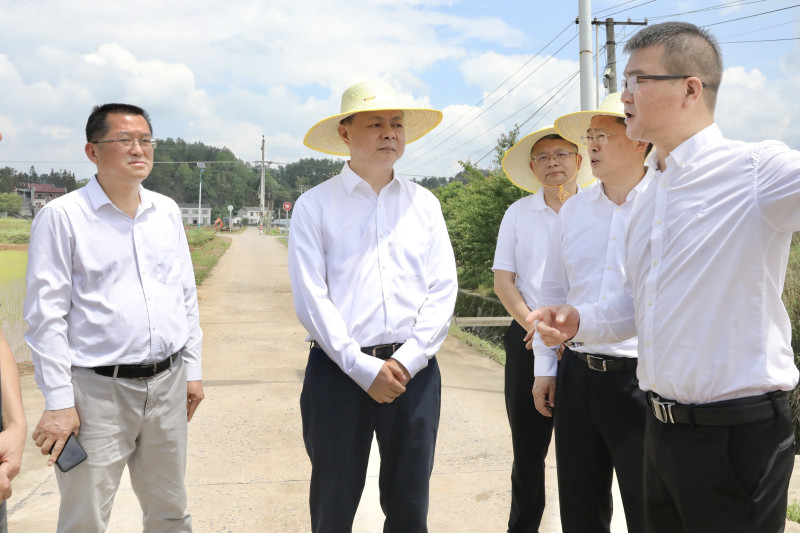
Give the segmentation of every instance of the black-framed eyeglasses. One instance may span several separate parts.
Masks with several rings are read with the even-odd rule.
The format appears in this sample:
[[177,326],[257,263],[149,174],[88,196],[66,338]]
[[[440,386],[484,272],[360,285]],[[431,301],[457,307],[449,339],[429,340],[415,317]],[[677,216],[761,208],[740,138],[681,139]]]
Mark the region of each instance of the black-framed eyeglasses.
[[594,134],[590,135],[581,136],[582,142],[587,145],[591,142],[595,142],[600,145],[606,145],[608,141],[608,137],[619,135],[624,135],[623,133],[611,134],[606,133],[602,132],[595,132]]
[[572,151],[561,151],[553,153],[542,153],[532,156],[531,160],[538,164],[544,164],[548,163],[551,158],[555,159],[558,163],[562,163],[568,160],[571,155],[577,155],[578,152]]
[[[681,79],[687,79],[694,76],[688,75],[632,75],[622,78],[621,83],[623,91],[627,89],[629,93],[633,94],[637,92],[639,83],[642,80],[652,80],[657,81]],[[703,88],[707,88],[707,84],[701,80]]]
[[157,141],[154,139],[141,139],[139,140],[124,138],[119,139],[114,139],[99,141],[93,141],[92,144],[116,143],[117,147],[124,150],[130,150],[135,144],[139,144],[139,145],[143,151],[148,151],[156,149]]

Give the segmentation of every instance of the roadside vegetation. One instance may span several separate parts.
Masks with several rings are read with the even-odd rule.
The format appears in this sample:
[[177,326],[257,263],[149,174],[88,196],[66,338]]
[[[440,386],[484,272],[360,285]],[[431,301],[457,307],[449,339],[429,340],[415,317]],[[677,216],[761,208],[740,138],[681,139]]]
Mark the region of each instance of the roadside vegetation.
[[230,237],[216,236],[213,228],[209,230],[190,229],[187,233],[187,238],[194,268],[196,284],[201,285],[221,257],[230,246],[232,241]]

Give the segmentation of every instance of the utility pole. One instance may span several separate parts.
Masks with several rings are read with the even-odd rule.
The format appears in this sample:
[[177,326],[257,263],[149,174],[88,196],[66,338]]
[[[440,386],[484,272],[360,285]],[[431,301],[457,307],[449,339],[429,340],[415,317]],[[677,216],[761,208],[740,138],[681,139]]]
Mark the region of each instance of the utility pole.
[[259,194],[260,200],[259,219],[259,223],[260,233],[263,233],[264,215],[264,206],[265,172],[265,140],[264,135],[262,135],[261,152],[261,173]]
[[592,64],[591,23],[591,4],[590,0],[579,0],[579,13],[577,22],[579,26],[579,51],[580,79],[581,111],[590,110],[594,109],[593,87]]
[[604,74],[604,85],[608,90],[609,93],[617,92],[617,79],[616,58],[615,25],[648,25],[647,18],[640,22],[635,22],[629,19],[625,22],[615,22],[613,18],[607,18],[604,22],[594,19],[591,24],[604,24],[606,28],[606,45],[607,67]]

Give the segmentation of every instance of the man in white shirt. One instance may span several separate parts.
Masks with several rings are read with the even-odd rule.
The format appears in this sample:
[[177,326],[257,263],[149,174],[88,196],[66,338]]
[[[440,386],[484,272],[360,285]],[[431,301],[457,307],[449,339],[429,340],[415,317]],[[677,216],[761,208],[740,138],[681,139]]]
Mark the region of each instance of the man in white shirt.
[[25,337],[31,349],[37,383],[45,398],[45,410],[33,433],[34,441],[53,466],[70,435],[75,434],[89,457],[67,472],[56,471],[61,497],[58,532],[92,533],[106,531],[113,501],[125,465],[129,468],[131,483],[141,505],[145,532],[191,532],[184,481],[187,441],[187,425],[203,396],[200,367],[201,341],[194,274],[179,209],[174,201],[140,186],[152,169],[155,144],[148,114],[141,108],[126,104],[107,104],[93,108],[86,127],[86,155],[97,167],[97,174],[86,186],[46,204],[37,215],[31,228],[24,313],[28,326]]
[[528,319],[540,320],[537,329],[547,344],[596,338],[625,339],[638,331],[639,381],[650,401],[645,440],[645,500],[648,531],[667,533],[711,531],[743,532],[784,530],[788,485],[794,461],[793,436],[787,393],[799,380],[790,343],[790,322],[781,297],[792,232],[800,229],[800,154],[775,141],[748,143],[726,140],[714,122],[714,110],[723,68],[719,48],[710,33],[685,22],[670,22],[647,27],[630,39],[625,49],[630,53],[622,92],[628,137],[653,142],[656,151],[647,160],[652,181],[636,202],[626,242],[626,267],[630,285],[619,297],[592,305],[538,309]]
[[402,156],[406,144],[421,137],[441,121],[441,112],[401,105],[388,83],[366,82],[352,86],[343,93],[341,112],[314,125],[304,139],[306,146],[327,153],[350,156],[340,174],[306,192],[296,202],[289,242],[289,268],[296,312],[312,342],[300,401],[305,445],[312,464],[310,507],[313,532],[350,532],[363,488],[373,434],[377,437],[381,457],[380,500],[385,517],[384,531],[411,533],[427,531],[429,488],[440,409],[441,380],[435,356],[446,335],[455,303],[457,287],[455,261],[439,203],[429,191],[394,174],[393,165]]
[[[555,349],[534,342],[535,359],[533,396],[538,410],[545,416],[555,416],[555,424],[559,499],[562,530],[566,533],[609,531],[612,512],[611,481],[615,471],[619,482],[628,532],[644,532],[644,510],[642,494],[643,445],[646,401],[636,378],[637,357],[636,338],[618,342],[588,342],[567,346],[559,364]],[[555,125],[561,135],[588,148],[592,171],[600,183],[589,188],[562,209],[554,228],[542,281],[541,305],[593,303],[604,300],[622,291],[625,280],[624,255],[624,238],[635,198],[646,185],[644,162],[648,143],[628,139],[625,134],[624,114],[619,92],[605,97],[598,110],[573,113],[559,118]]]
[[504,389],[507,414],[511,430],[513,451],[511,503],[508,525],[508,533],[538,533],[545,505],[545,459],[552,435],[552,419],[541,415],[536,409],[531,394],[533,383],[533,352],[525,346],[525,317],[540,304],[541,281],[550,235],[562,205],[593,179],[585,150],[579,151],[578,146],[560,137],[552,125],[525,136],[506,152],[501,164],[510,182],[532,194],[515,202],[507,209],[500,226],[493,264],[495,293],[513,318],[504,338],[506,356]]

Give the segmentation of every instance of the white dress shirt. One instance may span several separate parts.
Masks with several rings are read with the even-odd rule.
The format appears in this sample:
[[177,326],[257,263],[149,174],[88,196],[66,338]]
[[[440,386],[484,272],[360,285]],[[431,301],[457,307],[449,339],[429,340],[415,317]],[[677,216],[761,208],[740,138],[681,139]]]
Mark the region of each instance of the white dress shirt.
[[[603,302],[616,297],[623,292],[626,279],[624,262],[625,256],[625,237],[635,199],[646,186],[650,178],[648,174],[628,194],[625,202],[618,206],[606,196],[602,183],[590,186],[580,195],[562,207],[553,232],[542,282],[542,305],[561,305],[565,303],[575,306],[584,303]],[[572,351],[631,358],[637,358],[637,340],[635,336],[621,341],[604,342],[589,338],[586,342],[571,347]],[[534,376],[556,376],[558,360],[555,348],[544,346],[537,333],[534,344],[535,360]]]
[[46,204],[33,220],[28,254],[27,281],[24,315],[28,325],[25,337],[31,349],[36,381],[45,398],[47,411],[74,406],[70,368],[157,362],[182,349],[188,380],[200,380],[201,340],[194,273],[179,209],[173,200],[140,187],[140,204],[133,220],[112,204],[95,177],[84,187]]
[[789,317],[781,300],[792,232],[800,229],[800,153],[776,141],[746,143],[724,139],[717,125],[711,125],[677,147],[667,158],[664,172],[656,171],[656,153],[649,159],[652,181],[636,202],[628,232],[626,265],[630,282],[626,293],[612,303],[580,306],[581,323],[576,342],[586,337],[624,338],[639,330],[639,356],[638,377],[641,387],[682,403],[702,403],[757,395],[776,390],[791,390],[798,382],[798,372],[794,364]]
[[547,254],[548,243],[557,218],[557,213],[545,204],[543,191],[519,199],[510,206],[504,215],[499,229],[492,270],[500,270],[516,273],[515,286],[530,309],[537,309],[541,296],[541,281]]
[[455,303],[457,288],[455,260],[439,202],[432,193],[418,185],[395,176],[378,194],[345,163],[340,174],[306,192],[295,203],[289,242],[289,268],[297,317],[309,333],[308,340],[315,339],[341,369],[365,390],[369,389],[384,362],[361,352],[360,347],[405,342],[392,357],[403,364],[413,378],[439,349],[447,334]]

